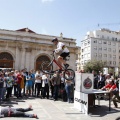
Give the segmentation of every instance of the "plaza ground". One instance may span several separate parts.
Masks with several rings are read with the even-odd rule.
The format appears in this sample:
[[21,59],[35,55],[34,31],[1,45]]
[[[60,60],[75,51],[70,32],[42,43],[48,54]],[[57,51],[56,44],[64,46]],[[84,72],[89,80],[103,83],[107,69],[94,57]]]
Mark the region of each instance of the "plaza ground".
[[[74,103],[69,103],[61,101],[55,101],[47,99],[43,99],[31,97],[27,98],[19,99],[14,98],[9,102],[5,102],[1,104],[1,106],[5,106],[18,107],[23,107],[23,108],[27,107],[31,104],[33,107],[33,111],[29,111],[29,113],[33,113],[37,114],[40,120],[115,120],[116,117],[120,116],[120,108],[114,108],[113,104],[112,102],[111,108],[112,106],[111,112],[108,111],[108,107],[109,103],[110,102],[102,100],[100,101],[101,107],[96,108],[92,109],[92,113],[88,115],[86,115],[82,113],[74,107]],[[36,118],[13,118],[7,117],[9,118],[0,118],[3,120],[21,120],[26,119],[24,120],[30,119],[32,120]],[[97,101],[96,102],[97,104]],[[119,105],[120,107],[120,104]]]

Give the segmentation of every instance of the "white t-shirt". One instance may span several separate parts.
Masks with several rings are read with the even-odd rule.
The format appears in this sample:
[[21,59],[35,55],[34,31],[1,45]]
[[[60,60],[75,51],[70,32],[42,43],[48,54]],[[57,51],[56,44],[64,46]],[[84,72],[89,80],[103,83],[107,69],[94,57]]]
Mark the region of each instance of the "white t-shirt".
[[40,74],[36,73],[35,76],[35,83],[41,83],[41,80],[40,79],[36,79],[36,77],[42,77],[42,74]]
[[64,43],[60,42],[58,42],[57,47],[57,49],[55,49],[56,54],[57,53],[61,52],[64,53],[64,52],[67,53],[69,52],[68,48],[66,47]]

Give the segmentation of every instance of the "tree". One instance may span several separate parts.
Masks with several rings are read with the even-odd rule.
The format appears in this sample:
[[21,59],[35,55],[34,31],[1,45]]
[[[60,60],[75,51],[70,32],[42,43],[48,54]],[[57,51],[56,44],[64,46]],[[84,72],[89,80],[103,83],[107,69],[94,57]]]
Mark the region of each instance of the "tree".
[[84,71],[86,72],[90,72],[91,74],[93,70],[98,73],[99,73],[100,70],[102,73],[103,69],[103,68],[105,64],[105,62],[95,60],[91,60],[87,62],[84,66]]

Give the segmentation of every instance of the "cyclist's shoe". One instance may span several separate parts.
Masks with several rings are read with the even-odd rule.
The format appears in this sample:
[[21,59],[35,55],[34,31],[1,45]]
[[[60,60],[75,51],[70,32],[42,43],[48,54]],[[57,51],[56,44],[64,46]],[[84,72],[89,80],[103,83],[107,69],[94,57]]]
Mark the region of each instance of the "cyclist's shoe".
[[69,64],[64,64],[65,68],[67,69],[69,66]]

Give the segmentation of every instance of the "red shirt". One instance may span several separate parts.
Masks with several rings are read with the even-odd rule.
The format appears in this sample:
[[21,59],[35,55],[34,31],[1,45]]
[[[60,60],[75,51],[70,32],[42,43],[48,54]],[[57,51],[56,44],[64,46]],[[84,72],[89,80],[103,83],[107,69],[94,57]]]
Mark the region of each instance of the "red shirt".
[[107,88],[114,90],[117,90],[118,89],[116,85],[114,84],[115,85],[108,84],[104,87]]
[[22,75],[21,74],[17,74],[17,83],[20,84],[22,80]]

